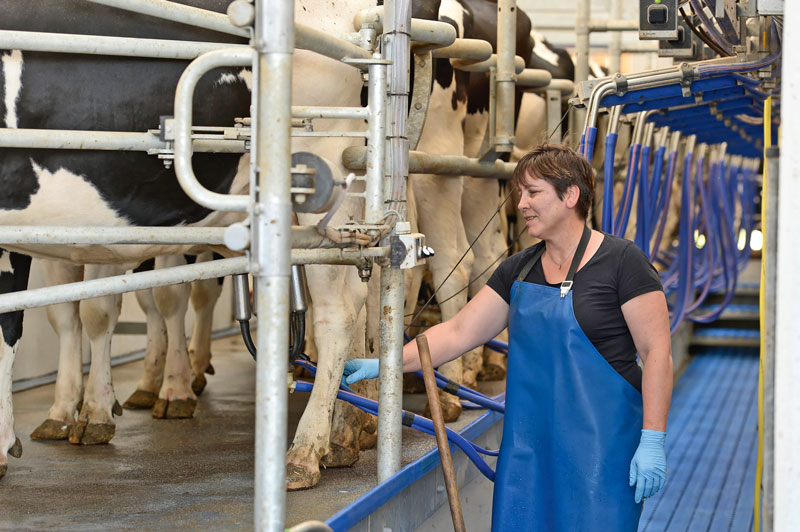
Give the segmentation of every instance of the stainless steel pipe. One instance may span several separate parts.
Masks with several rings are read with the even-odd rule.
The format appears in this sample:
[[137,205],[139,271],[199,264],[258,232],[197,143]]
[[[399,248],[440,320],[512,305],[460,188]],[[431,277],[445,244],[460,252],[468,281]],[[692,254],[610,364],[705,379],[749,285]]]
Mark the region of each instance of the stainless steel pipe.
[[[409,155],[409,173],[419,173],[456,176],[466,175],[474,177],[490,177],[500,179],[511,179],[515,163],[507,163],[500,160],[492,162],[483,162],[477,159],[454,155],[434,155],[423,152],[411,151]],[[365,155],[366,148],[360,147],[350,147],[344,150],[342,157],[343,164],[350,170],[364,170],[366,166]]]

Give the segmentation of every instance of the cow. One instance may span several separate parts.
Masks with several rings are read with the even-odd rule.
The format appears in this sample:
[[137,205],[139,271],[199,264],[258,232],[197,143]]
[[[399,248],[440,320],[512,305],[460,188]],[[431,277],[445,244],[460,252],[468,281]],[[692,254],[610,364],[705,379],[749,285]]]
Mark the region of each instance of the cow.
[[[237,218],[233,215],[208,211],[192,202],[179,187],[172,171],[157,158],[138,152],[3,149],[0,161],[0,182],[5,192],[0,200],[0,225],[81,225],[114,226],[227,225]],[[160,116],[172,113],[174,88],[187,61],[99,56],[78,56],[11,50],[2,52],[2,94],[0,113],[7,128],[143,131],[157,126]],[[73,0],[56,3],[39,0],[23,5],[9,0],[2,2],[2,29],[127,36],[133,37],[244,43],[243,39]],[[43,245],[21,246],[2,252],[8,266],[4,271],[4,291],[25,289],[30,259],[16,252],[80,264],[102,264],[137,263],[146,257],[185,251],[181,246],[87,246]],[[196,125],[225,125],[249,114],[250,95],[238,69],[219,69],[200,82],[198,96],[215,96],[194,107]],[[21,332],[21,312],[3,315],[0,322],[3,332],[0,395],[0,470],[6,471],[8,449],[16,450],[11,399],[10,369]],[[209,188],[224,193],[242,193],[248,184],[247,158],[235,154],[197,154],[193,161],[198,178]],[[181,412],[184,417],[192,414],[196,398],[191,388],[191,370],[180,344],[169,348],[163,385],[159,392],[165,412]],[[82,419],[87,422],[85,431],[107,439],[112,413],[119,408],[110,385],[94,385],[99,370],[90,376],[83,398]],[[92,343],[106,342],[108,324],[118,313],[115,303],[106,301],[84,317]],[[224,0],[196,0],[190,4],[220,12],[228,6]],[[154,289],[156,304],[166,294],[175,288]],[[50,412],[62,418],[71,417],[71,412]],[[98,275],[105,267],[94,268]]]
[[[83,402],[81,331],[81,318],[90,340],[92,356],[89,384],[96,389],[113,390],[109,372],[111,335],[117,323],[121,296],[108,296],[86,300],[80,304],[73,302],[47,306],[47,318],[59,338],[59,360],[54,402],[45,420],[31,433],[31,440],[53,440],[70,439],[71,443],[91,444],[106,443],[115,435],[114,419],[103,417],[103,408],[97,409],[90,402]],[[156,306],[152,289],[136,291],[136,298],[146,317],[147,333],[143,376],[131,397],[123,404],[124,408],[151,408],[155,405],[162,382],[168,341],[167,330],[177,330],[175,326],[167,327]],[[191,282],[191,303],[196,315],[188,351],[193,375],[192,390],[199,396],[206,384],[204,372],[214,373],[210,361],[211,328],[214,306],[221,292],[222,278]],[[43,260],[42,264],[48,283],[55,285],[122,273],[125,265],[75,265],[60,261]],[[207,252],[198,257],[186,256],[189,262],[211,260],[211,253]],[[153,268],[154,260],[148,260],[133,271],[145,271]],[[115,398],[111,413],[118,415],[122,412]],[[79,415],[75,423],[75,410]]]
[[[178,186],[172,170],[154,157],[132,152],[17,150],[3,150],[0,162],[0,183],[8,193],[0,199],[0,224],[24,224],[122,226],[150,225],[225,226],[239,218],[235,215],[208,211],[192,203]],[[3,106],[6,127],[143,131],[155,127],[161,115],[171,114],[173,89],[187,62],[98,56],[61,56],[5,50],[2,54]],[[363,341],[353,342],[367,290],[353,267],[314,265],[307,268],[309,290],[314,306],[314,328],[320,363],[315,388],[287,456],[289,488],[311,487],[318,481],[320,460],[328,455],[327,465],[347,465],[358,458],[349,441],[337,440],[342,452],[331,452],[330,436],[333,400],[344,362],[354,348],[363,350]],[[152,38],[244,43],[242,39],[131,14],[90,3],[67,0],[55,4],[42,0],[24,4],[3,0],[2,29],[40,30]],[[183,246],[29,246],[18,246],[2,253],[0,287],[6,292],[25,288],[31,255],[81,264],[139,261],[152,256],[165,265],[175,262],[169,256],[187,251]],[[362,78],[357,69],[299,49],[295,54],[293,100],[296,104],[359,106]],[[225,125],[249,114],[250,95],[241,69],[218,69],[202,79],[197,89],[194,122],[198,125]],[[21,312],[4,314],[0,319],[0,331],[3,335],[0,362],[0,468],[5,475],[8,453],[19,454],[13,427],[10,369],[21,332]],[[191,415],[195,401],[184,335],[170,333],[176,344],[169,346],[159,396],[165,414]],[[202,184],[216,192],[237,194],[245,191],[249,172],[247,156],[196,154],[192,163]],[[334,5],[318,0],[298,0],[295,4],[296,21],[335,33],[350,31],[355,12],[375,5],[375,0],[345,0]],[[185,309],[188,287],[154,288],[154,300],[168,327]],[[297,139],[292,150],[322,153],[342,172],[339,156],[343,148],[359,141],[342,137],[317,140]],[[347,198],[331,222],[335,225],[362,218],[362,200]],[[102,422],[110,420],[115,401],[105,395],[95,402],[87,389],[83,399],[102,406]],[[185,3],[220,12],[227,8],[228,0],[195,0]],[[363,130],[362,122],[333,120],[321,126],[341,130]],[[318,215],[299,215],[300,224],[316,223]],[[114,316],[113,305],[106,307],[104,317]],[[59,78],[59,91],[53,91],[53,78]]]

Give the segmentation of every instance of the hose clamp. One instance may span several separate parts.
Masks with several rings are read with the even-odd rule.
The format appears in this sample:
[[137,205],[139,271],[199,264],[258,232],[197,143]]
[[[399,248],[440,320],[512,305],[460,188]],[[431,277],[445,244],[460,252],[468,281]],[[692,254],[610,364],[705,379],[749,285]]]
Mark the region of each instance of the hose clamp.
[[680,66],[681,79],[680,83],[683,97],[687,97],[691,96],[691,83],[695,80],[696,74],[694,68],[690,66],[688,62],[683,62]]
[[622,74],[618,72],[614,75],[613,80],[615,87],[615,91],[617,96],[621,97],[627,92],[628,88],[628,82],[627,77]]

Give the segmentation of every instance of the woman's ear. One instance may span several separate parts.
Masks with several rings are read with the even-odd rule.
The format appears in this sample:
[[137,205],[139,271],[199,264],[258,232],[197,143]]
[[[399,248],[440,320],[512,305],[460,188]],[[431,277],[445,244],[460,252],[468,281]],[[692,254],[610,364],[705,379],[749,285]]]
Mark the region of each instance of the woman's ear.
[[576,185],[571,185],[567,188],[564,200],[565,204],[568,208],[574,208],[577,204],[580,197],[580,188]]

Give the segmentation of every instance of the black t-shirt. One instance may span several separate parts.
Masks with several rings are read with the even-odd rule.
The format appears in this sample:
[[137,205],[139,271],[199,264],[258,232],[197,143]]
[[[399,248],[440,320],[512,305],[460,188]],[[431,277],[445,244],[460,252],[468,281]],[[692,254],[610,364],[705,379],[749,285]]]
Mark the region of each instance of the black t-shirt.
[[[642,371],[636,362],[636,348],[621,310],[622,305],[636,296],[663,289],[659,275],[642,251],[631,241],[604,234],[604,238],[596,253],[575,275],[572,289],[574,312],[578,323],[588,338],[614,369],[641,392]],[[487,284],[509,304],[512,285],[530,259],[544,243],[538,243],[512,256],[501,263],[490,278]],[[526,277],[527,282],[556,287],[561,285],[546,283],[540,258]]]

